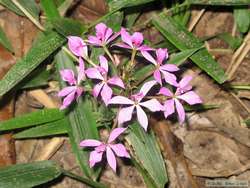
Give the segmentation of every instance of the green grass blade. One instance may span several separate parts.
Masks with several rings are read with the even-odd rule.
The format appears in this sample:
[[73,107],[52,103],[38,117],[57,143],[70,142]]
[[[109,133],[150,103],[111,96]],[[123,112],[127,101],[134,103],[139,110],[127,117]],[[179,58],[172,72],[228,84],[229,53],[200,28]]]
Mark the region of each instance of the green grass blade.
[[43,161],[39,162],[35,162],[26,164],[19,164],[6,167],[2,168],[0,168],[0,187],[3,188],[25,188],[37,186],[43,184],[52,180],[60,176],[62,173],[60,169],[54,162],[48,161]]
[[12,119],[0,122],[0,131],[12,130],[17,129],[24,128],[36,125],[50,122],[58,120],[64,118],[65,116],[63,112],[57,109],[44,109],[46,110],[41,110],[26,114],[13,118]]
[[141,1],[135,0],[106,0],[109,6],[110,11],[111,10],[115,10],[115,9],[117,10],[123,8],[131,7],[140,5],[148,3],[155,1],[156,0],[139,0]]
[[7,73],[1,81],[0,79],[0,96],[4,95],[5,94],[14,87],[20,82],[39,65],[55,51],[60,47],[61,47],[66,40],[65,38],[55,32],[50,32],[49,34],[37,41],[35,46],[33,46],[24,58],[23,58],[14,65]]
[[0,4],[8,9],[13,12],[20,16],[25,16],[21,10],[13,3],[12,4],[11,0],[0,0]]
[[41,2],[40,2],[45,13],[47,17],[47,18],[52,19],[56,18],[60,18],[60,15],[55,4],[53,0],[41,0]]
[[13,48],[9,40],[4,32],[0,26],[0,44],[2,44],[5,48],[11,52],[14,52]]
[[165,164],[163,159],[159,148],[157,144],[156,139],[152,131],[148,130],[147,134],[141,127],[138,123],[135,123],[129,126],[129,133],[126,137],[126,138],[131,145],[135,153],[135,158],[140,166],[147,171],[148,174],[154,182],[156,186],[160,188],[165,186],[168,180],[168,177],[166,171]]
[[239,6],[244,5],[248,5],[250,4],[250,0],[188,0],[187,2],[191,4],[206,5],[216,5],[229,6],[233,6],[237,5]]
[[238,7],[240,8],[235,7],[234,10],[234,18],[238,28],[241,33],[245,33],[249,30],[250,22],[250,12],[248,8],[248,6],[243,6],[245,7]]
[[[192,33],[188,32],[186,28],[179,24],[174,21],[171,17],[162,15],[158,15],[160,16],[155,16],[153,19],[153,23],[160,32],[172,43],[179,49],[181,50],[181,51],[190,49],[199,48],[203,45],[202,42],[193,35]],[[190,57],[191,60],[199,67],[209,75],[216,81],[220,84],[224,82],[225,82],[226,78],[224,71],[220,66],[212,57],[208,52],[206,49],[201,49]]]
[[13,137],[16,139],[36,138],[58,135],[67,134],[67,132],[69,124],[68,120],[65,118],[52,122],[48,123],[25,130],[14,135]]

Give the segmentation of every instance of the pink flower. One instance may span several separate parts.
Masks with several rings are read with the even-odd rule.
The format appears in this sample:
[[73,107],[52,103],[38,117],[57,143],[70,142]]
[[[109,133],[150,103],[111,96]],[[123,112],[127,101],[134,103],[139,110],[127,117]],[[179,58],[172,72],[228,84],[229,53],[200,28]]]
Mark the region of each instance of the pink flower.
[[118,116],[118,123],[121,124],[130,120],[131,120],[135,107],[136,109],[137,117],[138,121],[140,124],[145,130],[146,132],[148,125],[148,119],[146,114],[143,110],[142,107],[144,107],[148,109],[153,112],[160,111],[161,111],[162,107],[162,106],[156,99],[152,99],[142,102],[141,101],[146,95],[151,88],[157,83],[153,80],[145,83],[140,90],[140,92],[136,94],[131,96],[132,100],[127,98],[123,96],[116,96],[111,99],[108,103],[111,104],[119,104],[130,105],[127,107],[125,107],[120,110]]
[[122,28],[120,32],[121,34],[121,38],[124,43],[115,44],[118,46],[123,48],[136,50],[141,51],[148,51],[153,50],[153,49],[145,45],[143,45],[143,41],[144,39],[142,33],[138,32],[136,32],[132,35],[129,34],[126,30],[127,29]]
[[117,86],[125,89],[123,81],[117,76],[114,76],[108,79],[107,74],[108,76],[108,64],[107,59],[103,56],[99,56],[100,66],[98,66],[94,68],[90,68],[85,71],[87,76],[92,79],[96,79],[101,81],[93,87],[93,93],[94,97],[98,97],[99,93],[101,93],[101,96],[105,104],[107,105],[109,100],[111,99],[113,92],[110,86],[109,85]]
[[91,168],[97,163],[101,161],[103,157],[103,153],[106,152],[106,157],[109,165],[116,173],[116,161],[115,154],[119,157],[131,158],[130,157],[130,156],[126,149],[124,145],[120,143],[116,144],[112,144],[113,141],[127,129],[125,128],[116,128],[111,131],[111,132],[107,143],[101,142],[97,140],[91,139],[87,139],[80,142],[80,146],[83,147],[95,147],[94,152],[93,150],[90,154],[89,160],[89,164]]
[[192,79],[192,77],[190,76],[185,76],[178,84],[176,90],[175,94],[174,94],[168,89],[164,87],[161,88],[159,92],[159,94],[165,95],[168,99],[164,102],[163,110],[166,118],[170,115],[174,113],[176,107],[176,109],[178,114],[178,118],[180,123],[183,123],[185,119],[185,113],[184,108],[180,100],[182,100],[186,102],[190,105],[192,105],[202,103],[202,101],[198,95],[193,91],[189,91],[193,88],[189,84],[189,83]]
[[68,46],[71,52],[75,55],[79,57],[83,57],[84,58],[88,57],[88,51],[86,43],[84,42],[82,38],[75,36],[69,36],[68,39]]
[[118,37],[120,33],[119,32],[114,34],[113,33],[112,29],[107,27],[104,23],[100,23],[95,26],[96,31],[96,36],[89,36],[88,38],[88,42],[93,45],[100,46],[104,46],[108,44],[114,40],[114,39]]
[[60,108],[61,110],[67,108],[72,102],[74,100],[80,97],[82,94],[84,90],[83,89],[80,85],[80,82],[85,79],[84,66],[83,60],[80,58],[79,57],[79,61],[78,76],[76,80],[74,73],[72,69],[64,69],[60,71],[61,78],[69,84],[70,86],[63,88],[60,92],[59,90],[58,96],[63,97],[65,97],[62,105]]
[[149,61],[154,64],[156,68],[153,75],[155,79],[158,83],[162,85],[162,81],[161,72],[166,82],[172,85],[177,85],[176,78],[176,76],[169,72],[174,72],[179,70],[179,69],[176,65],[172,64],[167,64],[163,65],[163,61],[168,58],[167,49],[161,49],[161,48],[156,50],[156,59],[153,58],[147,51],[143,51],[141,52],[144,57]]

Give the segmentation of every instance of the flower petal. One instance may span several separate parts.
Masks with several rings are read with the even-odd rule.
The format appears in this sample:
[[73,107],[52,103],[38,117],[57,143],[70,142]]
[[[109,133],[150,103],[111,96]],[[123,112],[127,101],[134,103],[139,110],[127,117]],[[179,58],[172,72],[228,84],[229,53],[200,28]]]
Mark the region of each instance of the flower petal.
[[154,80],[150,81],[149,81],[145,83],[144,84],[141,88],[140,91],[141,94],[142,92],[143,96],[147,96],[146,95],[149,91],[157,82]]
[[119,136],[124,132],[126,131],[126,128],[116,128],[112,130],[109,136],[108,143],[111,143],[112,142]]
[[145,131],[147,131],[148,123],[148,119],[146,114],[143,110],[138,104],[136,107],[137,113],[137,117],[138,121],[142,127],[143,127]]
[[82,58],[79,58],[79,67],[78,74],[77,83],[80,84],[81,80],[84,80],[85,78],[85,69],[84,71],[85,68],[84,63]]
[[60,74],[62,79],[67,82],[71,85],[75,85],[76,83],[75,77],[74,73],[72,69],[62,69],[64,70],[60,70]]
[[65,97],[63,101],[63,105],[60,107],[61,110],[66,108],[71,104],[74,99],[75,101],[75,92],[73,92],[71,93]]
[[173,97],[173,94],[168,88],[162,87],[159,92],[158,94],[161,94],[169,97]]
[[147,108],[151,111],[153,112],[160,111],[161,111],[162,107],[162,106],[158,100],[154,99],[150,99],[150,100],[143,102],[139,103],[140,105]]
[[179,70],[179,69],[176,65],[172,64],[167,64],[160,66],[160,69],[163,70],[170,72],[174,72]]
[[143,37],[142,33],[138,32],[137,32],[133,33],[133,35],[131,37],[132,44],[136,46],[136,47],[140,47],[143,41]]
[[111,42],[107,40],[112,36],[113,32],[111,28],[107,28],[105,33],[104,40],[107,44],[107,42]]
[[126,29],[122,28],[121,31],[121,38],[123,42],[127,44],[132,48],[133,48],[132,39],[132,38],[128,32],[127,33]]
[[102,41],[98,38],[95,36],[90,36],[89,35],[88,40],[87,42],[93,45],[100,46],[102,45]]
[[80,142],[80,147],[96,147],[102,144],[103,143],[99,141],[94,139],[86,139]]
[[184,88],[188,86],[189,82],[192,80],[192,76],[185,76],[180,80],[179,84],[180,88]]
[[118,123],[119,125],[123,124],[123,123],[131,120],[132,119],[132,115],[135,107],[133,104],[133,106],[125,107],[120,109],[118,113]]
[[87,46],[84,42],[82,38],[75,36],[69,36],[68,39],[68,45],[70,50],[73,54],[77,56],[84,57],[88,56],[87,52],[88,50],[87,51]]
[[167,117],[175,112],[174,101],[173,99],[169,99],[171,100],[166,100],[164,103],[163,109],[165,118],[167,118]]
[[91,168],[97,163],[101,161],[102,159],[103,152],[98,152],[94,150],[95,151],[90,152],[89,163],[89,164]]
[[109,84],[115,85],[120,87],[124,89],[125,87],[123,81],[121,80],[122,79],[117,76],[115,76],[111,78],[106,82]]
[[108,105],[108,101],[111,99],[113,92],[111,88],[106,84],[104,84],[101,92],[101,96],[106,106]]
[[164,49],[160,48],[156,50],[156,55],[158,64],[162,64],[162,63],[166,58],[167,60],[168,55],[167,54],[167,49]]
[[116,44],[114,45],[116,46],[127,49],[131,49],[131,47],[129,45],[121,43]]
[[116,96],[112,98],[108,103],[109,104],[134,104],[134,101],[131,100],[123,96]]
[[66,87],[62,89],[62,90],[58,92],[58,96],[61,97],[63,97],[76,90],[76,86],[68,86],[70,87]]
[[178,84],[176,80],[176,76],[173,74],[166,71],[161,71],[163,74],[165,81],[166,82],[174,86],[177,86]]
[[185,119],[185,112],[183,106],[179,101],[178,99],[174,99],[176,108],[178,114],[178,118],[181,125],[183,123]]
[[107,73],[108,71],[108,62],[106,58],[102,55],[99,56],[100,67],[103,68]]
[[162,85],[162,83],[161,74],[159,70],[157,70],[159,69],[155,70],[153,75],[156,81],[161,85]]
[[84,90],[82,87],[77,87],[76,92],[76,98],[78,99],[82,94]]
[[116,172],[116,159],[114,154],[110,147],[107,147],[106,154],[107,160],[110,167]]
[[198,95],[193,91],[190,91],[188,92],[178,96],[177,98],[184,100],[186,102],[191,105],[202,103],[202,101]]
[[102,76],[98,70],[99,69],[93,68],[88,68],[85,72],[88,77],[92,79],[95,79],[104,80],[103,76]]
[[110,146],[113,151],[114,151],[117,156],[122,157],[130,158],[130,156],[125,147],[123,144],[111,144]]
[[99,82],[101,83],[96,84],[93,89],[92,92],[93,96],[97,98],[104,84],[103,82]]
[[101,36],[104,37],[107,27],[104,23],[100,23],[95,26],[97,36]]
[[155,59],[151,56],[149,52],[142,50],[141,52],[142,56],[150,62],[154,64],[155,65],[157,65],[157,63]]

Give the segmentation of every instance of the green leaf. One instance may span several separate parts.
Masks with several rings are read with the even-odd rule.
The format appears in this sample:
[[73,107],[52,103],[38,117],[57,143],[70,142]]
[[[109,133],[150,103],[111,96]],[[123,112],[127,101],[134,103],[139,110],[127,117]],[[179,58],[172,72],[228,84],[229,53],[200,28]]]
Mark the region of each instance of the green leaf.
[[215,109],[220,108],[220,105],[210,104],[199,104],[197,105],[192,105],[194,106],[186,105],[184,107],[185,111],[202,111]]
[[193,48],[195,49],[184,50],[171,56],[169,61],[166,63],[172,64],[176,64],[177,66],[181,65],[185,61],[192,55],[196,52],[202,48]]
[[60,15],[55,4],[53,0],[41,0],[41,2],[40,2],[45,13],[47,17],[47,18],[52,19],[56,18],[60,18]]
[[23,58],[14,65],[7,73],[1,81],[0,79],[0,96],[1,96],[5,94],[14,87],[21,81],[30,73],[40,64],[62,45],[67,40],[60,35],[54,32],[50,32],[49,34],[44,37],[41,37],[39,41],[37,41],[35,46],[33,46],[24,58]]
[[[97,178],[100,172],[100,168],[94,169],[89,167],[88,163],[89,155],[89,151],[84,150],[78,146],[81,141],[88,138],[95,139],[99,138],[97,127],[98,127],[95,118],[94,110],[91,103],[90,99],[85,96],[83,100],[79,98],[78,102],[73,104],[72,108],[69,112],[68,116],[70,124],[68,128],[68,132],[73,152],[76,156],[79,164],[82,170],[87,177],[95,179]],[[75,67],[72,61],[62,49],[56,56],[57,66],[58,71],[62,69],[68,68],[75,69]],[[61,86],[65,86],[64,82],[60,80]]]
[[2,44],[5,48],[11,52],[14,52],[13,48],[5,33],[4,32],[0,26],[0,44]]
[[246,125],[249,127],[250,127],[250,119],[246,119],[248,120],[245,120]]
[[60,167],[57,166],[54,162],[50,161],[43,161],[39,162],[35,162],[26,164],[20,164],[8,166],[9,167],[0,168],[0,187],[3,188],[27,188],[32,187],[43,184],[52,180],[60,176],[62,172],[61,173]]
[[11,0],[0,0],[0,4],[5,7],[11,11],[12,11],[19,15],[20,16],[25,16],[21,10],[13,3],[12,4]]
[[79,21],[68,18],[58,18],[56,19],[51,19],[50,22],[51,23],[53,28],[59,33],[66,37],[70,35],[74,35],[78,36],[82,34],[83,32],[87,31],[87,28],[80,22]]
[[37,4],[35,0],[18,0],[19,4],[27,10],[25,11],[28,11],[32,16],[34,18],[37,20],[39,20],[39,16],[40,12],[39,6]]
[[106,0],[109,6],[109,9],[112,10],[118,10],[122,8],[124,8],[136,6],[148,3],[155,1],[156,0],[139,0],[141,1],[135,0]]
[[248,5],[250,4],[250,0],[187,0],[187,2],[191,4],[206,5],[218,5],[227,6],[244,5]]
[[243,40],[241,37],[234,37],[228,33],[221,33],[223,34],[219,34],[217,37],[225,41],[230,47],[231,48],[234,50],[238,48],[241,44]]
[[0,122],[0,131],[12,130],[15,129],[24,128],[36,125],[50,122],[58,120],[64,118],[64,116],[65,116],[63,112],[57,109],[44,109],[46,110],[41,110],[26,114],[13,118],[12,119]]
[[128,142],[132,147],[135,153],[135,158],[141,167],[146,170],[150,177],[154,182],[156,186],[160,188],[164,187],[168,180],[164,161],[162,157],[161,152],[158,145],[157,144],[156,139],[152,131],[150,130],[146,133],[141,127],[138,123],[133,123],[133,124],[129,126],[129,133],[126,137],[126,138]]
[[62,14],[62,16],[66,14],[67,11],[70,7],[74,0],[64,0],[64,2],[60,4],[60,7],[59,5],[58,9],[60,13],[61,16]]
[[238,28],[241,33],[245,33],[249,30],[250,22],[250,12],[248,8],[248,6],[246,6],[244,7],[234,8],[234,18]]
[[17,139],[32,138],[36,138],[50,136],[65,134],[67,134],[67,130],[69,125],[68,119],[64,118],[53,122],[51,122],[38,126],[25,130],[14,135],[14,138]]
[[[162,15],[158,15],[160,16],[154,16],[153,21],[153,23],[160,32],[172,43],[179,49],[181,50],[181,51],[190,49],[199,48],[203,45],[201,41],[198,39],[183,26],[174,21],[171,17]],[[216,81],[221,84],[222,83],[226,80],[226,76],[223,70],[220,66],[212,57],[208,52],[206,49],[201,49],[190,57],[191,60],[204,71],[209,75]]]

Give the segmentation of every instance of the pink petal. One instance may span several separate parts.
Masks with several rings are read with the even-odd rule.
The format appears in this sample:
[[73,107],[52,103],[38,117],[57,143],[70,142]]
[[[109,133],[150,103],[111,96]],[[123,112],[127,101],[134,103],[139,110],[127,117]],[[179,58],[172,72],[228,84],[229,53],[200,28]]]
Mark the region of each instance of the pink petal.
[[77,99],[82,95],[83,91],[84,91],[82,87],[77,87],[76,92],[76,97]]
[[180,88],[186,88],[184,87],[188,86],[189,82],[192,80],[192,76],[184,76],[179,83]]
[[76,90],[76,86],[69,86],[71,87],[66,87],[62,89],[62,90],[58,92],[58,96],[61,97],[63,97]]
[[93,68],[88,68],[85,72],[88,77],[92,79],[95,79],[104,80],[103,76],[102,76],[98,70],[99,69]]
[[62,79],[67,82],[71,85],[75,85],[76,83],[76,82],[73,70],[71,69],[62,69],[64,70],[60,70],[60,74]]
[[96,147],[102,144],[103,143],[99,141],[94,139],[86,139],[80,142],[80,147]]
[[101,96],[106,106],[108,105],[108,101],[111,99],[113,92],[111,88],[106,84],[104,84],[101,92]]
[[177,86],[178,84],[176,80],[176,76],[175,75],[170,73],[166,71],[161,71],[163,74],[165,81],[166,82],[174,86]]
[[97,98],[104,84],[103,82],[99,82],[101,83],[96,84],[93,89],[92,92],[93,96]]
[[123,42],[127,44],[132,48],[133,48],[132,39],[132,38],[127,31],[123,28],[121,30],[121,38]]
[[120,110],[118,113],[118,123],[119,125],[123,124],[123,123],[131,120],[132,119],[132,115],[135,107],[133,104],[133,106],[125,107],[121,109]]
[[88,43],[92,44],[93,45],[101,46],[102,45],[102,41],[98,38],[95,36],[89,36],[88,39]]
[[101,161],[102,159],[103,152],[98,152],[94,150],[95,151],[90,152],[89,163],[89,164],[91,168],[97,163]]
[[198,95],[194,92],[193,91],[189,91],[189,92],[183,94],[179,96],[178,97],[178,98],[183,100],[189,104],[192,105],[202,103],[202,101]]
[[179,70],[179,69],[176,65],[172,64],[167,64],[160,66],[160,69],[163,70],[170,72],[174,72]]
[[154,99],[150,99],[150,100],[143,102],[139,103],[140,105],[147,108],[151,111],[153,112],[160,111],[161,111],[162,107],[162,106],[158,100]]
[[104,37],[107,27],[104,23],[100,23],[95,26],[96,32],[97,35],[100,36]]
[[61,110],[67,108],[72,102],[75,98],[75,92],[73,92],[71,93],[64,98],[63,103],[63,104],[60,108]]
[[111,78],[107,81],[107,83],[118,86],[124,89],[125,87],[123,81],[117,76],[115,76]]
[[145,97],[146,95],[149,91],[157,82],[154,80],[150,81],[149,81],[145,83],[144,84],[141,88],[140,91],[141,94],[142,92]]
[[100,67],[102,67],[107,73],[108,71],[108,62],[106,58],[102,55],[99,56]]
[[179,101],[178,99],[174,99],[176,108],[178,115],[179,122],[182,124],[184,122],[185,118],[185,112],[183,106]]
[[81,81],[81,80],[85,79],[85,69],[84,71],[85,68],[84,63],[82,58],[79,58],[79,65],[78,76],[77,81],[79,85]]
[[138,121],[142,127],[143,127],[145,131],[147,131],[148,123],[148,119],[146,114],[143,110],[138,104],[136,107],[137,113],[137,117]]
[[174,104],[174,100],[172,99],[168,100],[165,101],[163,109],[165,118],[166,118],[170,115],[174,113],[175,109]]
[[159,70],[158,69],[154,71],[154,75],[153,75],[156,81],[161,85],[162,85],[162,83],[161,74]]
[[141,53],[143,57],[155,65],[157,65],[157,63],[155,59],[151,56],[149,52],[145,51],[142,50]]
[[141,53],[144,51],[153,51],[154,49],[146,45],[142,45],[138,48],[136,49],[142,52]]
[[82,38],[75,36],[69,36],[68,39],[68,45],[70,50],[73,54],[77,56],[86,57],[88,55],[87,52],[87,46],[84,42]]
[[167,54],[167,49],[164,49],[160,48],[156,50],[156,52],[157,60],[158,64],[162,64],[163,61],[168,57]]
[[113,32],[111,28],[107,28],[105,33],[104,40],[106,42],[108,42],[108,39],[112,36]]
[[116,128],[112,130],[109,136],[108,143],[111,143],[112,142],[119,136],[124,132],[126,131],[126,128]]
[[133,44],[137,47],[138,47],[142,44],[143,40],[143,36],[142,33],[138,32],[135,32],[131,37],[132,44]]
[[134,101],[131,100],[123,96],[116,96],[112,98],[108,103],[109,104],[134,104]]
[[109,38],[106,42],[107,44],[116,39],[121,33],[119,32],[115,32],[117,33],[113,34],[113,36]]
[[125,147],[123,144],[111,144],[110,146],[113,151],[114,151],[117,156],[122,157],[130,158],[130,156]]
[[128,45],[121,43],[116,44],[114,45],[116,46],[127,49],[131,49],[132,48]]
[[161,94],[169,97],[173,97],[173,94],[168,88],[162,87],[159,92],[158,94]]
[[114,154],[110,147],[107,147],[106,154],[107,160],[110,167],[116,172],[116,159]]

